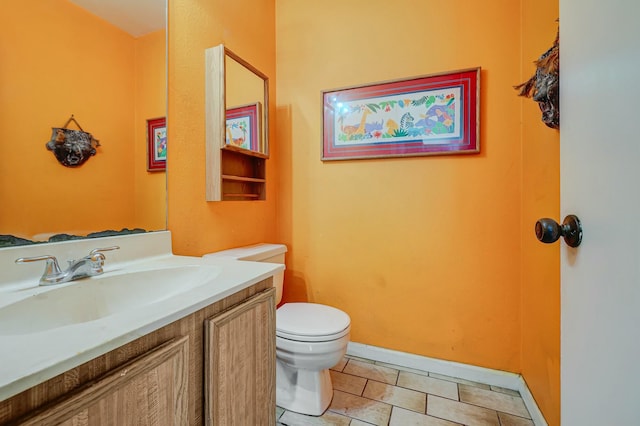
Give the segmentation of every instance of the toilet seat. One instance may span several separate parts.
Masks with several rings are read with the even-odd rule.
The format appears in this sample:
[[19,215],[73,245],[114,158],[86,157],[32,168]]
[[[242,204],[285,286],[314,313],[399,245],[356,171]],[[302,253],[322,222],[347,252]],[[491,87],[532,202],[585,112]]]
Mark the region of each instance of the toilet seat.
[[290,340],[305,342],[316,342],[336,340],[350,333],[350,317],[345,313],[339,309],[324,305],[311,303],[287,303],[276,310],[276,336]]
[[276,337],[299,342],[325,342],[330,341],[337,340],[346,335],[350,334],[350,329],[348,328],[338,333],[329,335],[320,335],[316,336],[302,335],[291,334],[278,331],[276,331]]

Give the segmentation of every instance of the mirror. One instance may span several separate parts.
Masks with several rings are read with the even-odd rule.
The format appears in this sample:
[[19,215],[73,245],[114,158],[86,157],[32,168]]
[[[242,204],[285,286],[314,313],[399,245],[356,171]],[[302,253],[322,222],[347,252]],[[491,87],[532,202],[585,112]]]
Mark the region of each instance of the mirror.
[[[141,228],[148,231],[166,229],[166,173],[147,171],[147,120],[166,117],[166,0],[129,1],[59,0],[22,0],[4,4],[3,13],[12,17],[0,26],[0,50],[2,54],[2,71],[0,77],[0,166],[0,235],[11,235],[34,241],[45,241],[54,234],[86,235],[99,231]],[[54,128],[62,126],[72,115],[82,127],[100,142],[95,154],[79,167],[63,167],[45,146]],[[143,11],[128,8],[142,7]]]
[[255,155],[266,159],[269,155],[268,140],[268,78],[254,67],[240,58],[228,49],[225,49],[225,96],[226,112],[225,149],[245,151],[250,155]]

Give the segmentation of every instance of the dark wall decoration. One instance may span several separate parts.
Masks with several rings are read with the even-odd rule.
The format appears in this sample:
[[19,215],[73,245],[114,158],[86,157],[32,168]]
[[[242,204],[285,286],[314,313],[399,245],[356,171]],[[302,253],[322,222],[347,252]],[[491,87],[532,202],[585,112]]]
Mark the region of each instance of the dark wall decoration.
[[[78,167],[85,163],[90,157],[96,154],[96,147],[100,146],[99,141],[93,137],[91,133],[85,132],[76,120],[72,114],[70,119],[60,128],[52,128],[52,135],[50,140],[46,144],[46,148],[53,152],[58,162],[66,167]],[[80,130],[67,129],[67,126],[73,121]]]

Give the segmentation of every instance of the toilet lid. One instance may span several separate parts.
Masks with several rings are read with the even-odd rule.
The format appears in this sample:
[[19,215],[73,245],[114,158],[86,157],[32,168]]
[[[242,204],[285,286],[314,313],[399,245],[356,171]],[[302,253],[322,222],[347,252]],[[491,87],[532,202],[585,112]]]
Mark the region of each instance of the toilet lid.
[[350,317],[344,312],[336,308],[320,304],[306,303],[287,303],[276,310],[276,334],[277,336],[299,341],[324,341],[336,339],[348,334],[350,326]]

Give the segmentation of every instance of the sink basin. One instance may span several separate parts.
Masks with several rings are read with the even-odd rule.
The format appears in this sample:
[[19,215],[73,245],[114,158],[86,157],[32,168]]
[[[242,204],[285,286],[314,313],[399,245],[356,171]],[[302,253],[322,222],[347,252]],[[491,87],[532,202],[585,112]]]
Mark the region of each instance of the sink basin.
[[108,274],[72,282],[63,287],[47,290],[4,307],[0,308],[0,335],[11,335],[26,334],[50,330],[64,326],[92,321],[112,315],[162,301],[193,289],[209,282],[220,273],[219,267],[212,265],[182,265],[142,270],[113,275]]

